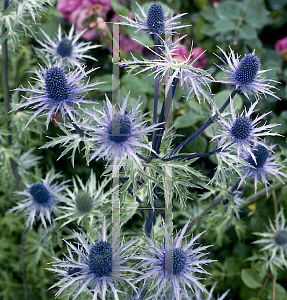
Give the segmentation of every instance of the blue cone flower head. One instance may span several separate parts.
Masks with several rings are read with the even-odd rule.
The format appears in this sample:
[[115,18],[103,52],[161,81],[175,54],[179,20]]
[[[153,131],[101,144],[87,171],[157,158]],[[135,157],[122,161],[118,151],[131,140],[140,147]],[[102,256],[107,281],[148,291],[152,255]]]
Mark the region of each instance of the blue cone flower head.
[[[139,157],[136,155],[140,148],[145,148],[153,152],[151,146],[144,142],[144,137],[158,126],[157,124],[145,127],[145,122],[142,122],[143,117],[147,114],[138,114],[138,109],[140,105],[139,100],[129,113],[126,113],[127,104],[129,96],[129,93],[124,100],[123,105],[119,107],[119,111],[116,110],[116,106],[113,106],[107,96],[103,111],[97,111],[91,112],[85,109],[85,112],[91,117],[87,122],[93,125],[85,124],[81,124],[81,127],[87,130],[87,134],[91,136],[90,140],[94,142],[98,146],[95,151],[91,156],[89,161],[90,161],[97,157],[106,159],[116,165],[120,160],[129,158],[133,159],[136,163],[141,164]],[[98,112],[102,117],[97,114]]]
[[286,220],[284,214],[283,207],[277,215],[275,221],[275,227],[269,218],[269,220],[271,231],[262,233],[259,232],[253,233],[263,238],[254,242],[254,243],[263,244],[267,245],[259,251],[266,251],[270,254],[271,253],[270,261],[276,260],[281,262],[279,263],[287,268],[287,229]]
[[26,222],[26,226],[31,228],[34,223],[37,219],[40,219],[44,227],[47,228],[46,218],[50,224],[52,224],[51,215],[52,210],[56,209],[56,204],[59,200],[59,194],[64,190],[66,181],[59,184],[57,183],[52,183],[54,179],[50,171],[43,180],[42,178],[42,183],[26,184],[27,189],[21,192],[17,192],[18,195],[23,195],[28,198],[18,202],[16,206],[8,211],[11,212],[15,211],[20,212],[24,211],[27,218]]
[[170,15],[169,11],[165,12],[163,8],[160,4],[156,3],[152,3],[147,12],[147,14],[144,10],[138,3],[136,3],[140,11],[140,15],[134,12],[135,20],[129,18],[121,15],[127,22],[120,23],[120,24],[129,26],[137,29],[136,32],[145,33],[152,35],[164,33],[166,31],[170,33],[174,33],[176,29],[186,27],[186,25],[180,25],[180,22],[177,20],[187,13],[185,13],[174,16]]
[[110,236],[107,236],[107,227],[105,219],[102,226],[102,235],[97,230],[98,238],[94,241],[90,236],[87,240],[80,233],[75,233],[76,237],[78,241],[76,245],[66,241],[69,255],[65,255],[64,261],[59,259],[51,263],[55,269],[48,269],[63,277],[50,288],[61,287],[56,294],[56,298],[65,290],[71,287],[70,298],[74,300],[83,292],[92,292],[90,299],[95,300],[99,299],[98,296],[104,300],[108,294],[112,295],[114,299],[119,300],[119,294],[120,290],[116,289],[118,284],[122,285],[126,284],[131,287],[136,291],[136,289],[129,278],[129,272],[135,272],[133,269],[127,266],[127,261],[131,258],[133,258],[133,254],[126,254],[137,240],[131,240],[125,244],[123,240],[120,242],[116,239],[109,241]]
[[256,56],[254,51],[250,54],[245,55],[240,61],[238,54],[236,56],[234,52],[230,47],[230,54],[228,55],[219,47],[218,47],[224,55],[225,60],[218,56],[223,63],[227,66],[227,70],[222,66],[217,66],[228,76],[228,80],[222,81],[223,83],[235,85],[236,89],[240,90],[249,100],[249,92],[252,92],[257,100],[262,92],[266,97],[266,94],[270,95],[279,99],[270,89],[274,87],[268,84],[271,82],[276,82],[273,80],[264,78],[260,76],[268,70],[260,70],[261,64],[260,59]]
[[247,152],[242,154],[242,158],[251,165],[250,167],[246,166],[240,165],[240,169],[244,170],[244,174],[239,184],[239,187],[246,178],[253,178],[254,180],[255,194],[257,190],[257,185],[260,181],[265,185],[266,193],[268,195],[268,184],[269,186],[268,178],[272,175],[274,176],[283,183],[283,182],[280,176],[287,177],[287,175],[281,171],[284,166],[277,161],[275,156],[270,156],[271,151],[275,146],[275,145],[268,147],[261,144],[258,144],[253,147],[252,155]]
[[33,98],[24,97],[27,101],[19,105],[11,111],[17,110],[20,108],[30,106],[35,110],[34,114],[31,116],[26,126],[36,117],[41,114],[47,115],[46,127],[48,128],[49,123],[53,115],[60,110],[63,117],[67,116],[74,121],[74,115],[79,113],[74,108],[74,104],[87,103],[91,102],[83,99],[85,97],[82,94],[94,89],[98,82],[91,84],[84,82],[84,78],[91,72],[96,69],[92,69],[86,73],[83,69],[77,69],[67,75],[66,74],[60,63],[58,63],[45,69],[40,65],[41,71],[35,70],[36,75],[39,88],[30,84],[30,88],[26,88],[22,87],[16,90],[29,92],[35,95]]
[[[148,237],[145,237],[146,246],[143,246],[144,255],[139,255],[138,259],[142,260],[141,265],[143,274],[137,279],[146,281],[152,278],[153,280],[152,287],[149,289],[154,292],[150,298],[155,299],[160,299],[161,294],[165,294],[172,291],[176,300],[182,299],[180,294],[188,288],[192,291],[196,287],[203,291],[207,292],[204,286],[200,282],[200,278],[196,276],[196,273],[204,274],[208,274],[203,268],[202,266],[213,261],[205,258],[206,254],[202,252],[211,246],[203,246],[195,247],[196,241],[203,233],[197,235],[188,241],[183,239],[187,237],[184,236],[189,224],[189,221],[183,228],[183,229],[177,233],[174,239],[172,249],[170,253],[165,253],[165,247],[164,242],[159,246],[152,240]],[[172,263],[172,274],[166,274],[166,258],[168,255],[171,259]]]
[[226,119],[222,115],[218,122],[220,123],[222,132],[214,137],[213,139],[221,138],[220,142],[223,151],[224,150],[232,145],[236,150],[239,157],[243,151],[249,153],[256,163],[256,159],[253,154],[252,145],[255,144],[261,145],[265,147],[266,145],[261,139],[261,137],[266,136],[274,136],[279,134],[270,132],[271,129],[280,124],[270,124],[266,125],[266,121],[261,127],[257,125],[271,112],[260,115],[262,116],[257,115],[252,121],[251,116],[255,112],[255,108],[259,101],[255,101],[250,107],[248,111],[246,109],[240,114],[242,115],[237,115],[235,111],[233,100],[231,100],[230,103],[231,115],[231,119]]
[[93,45],[89,42],[79,42],[80,37],[85,30],[78,34],[74,35],[74,23],[72,26],[68,35],[67,34],[63,34],[61,28],[60,23],[59,25],[57,39],[53,40],[42,30],[41,30],[47,40],[44,42],[37,40],[44,49],[43,50],[51,55],[53,62],[57,61],[62,63],[64,65],[81,67],[81,66],[85,61],[85,59],[90,59],[96,61],[98,61],[91,56],[86,54],[89,50],[100,47],[100,45]]

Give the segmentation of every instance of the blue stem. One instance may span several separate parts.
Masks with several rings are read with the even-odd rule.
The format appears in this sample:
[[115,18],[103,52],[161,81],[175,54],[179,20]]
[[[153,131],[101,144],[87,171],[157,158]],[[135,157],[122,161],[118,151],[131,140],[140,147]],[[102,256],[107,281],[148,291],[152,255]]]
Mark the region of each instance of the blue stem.
[[[192,140],[196,137],[210,125],[211,125],[218,115],[218,113],[217,113],[210,117],[208,121],[204,124],[196,131],[191,135],[183,142],[173,150],[171,152],[169,155],[169,157],[170,157],[181,149],[186,145]],[[238,90],[234,89],[226,101],[223,105],[219,110],[219,113],[222,113],[229,104],[231,99],[233,99],[237,92],[237,91]]]
[[[159,74],[156,74],[155,81],[155,85],[154,102],[153,120],[153,124],[155,124],[157,123],[157,119],[158,101],[159,87],[159,83],[160,79]],[[159,52],[158,37],[158,35],[155,35],[154,38],[154,46],[156,54],[160,53]],[[154,142],[155,136],[155,132],[154,130],[152,137],[152,142]]]

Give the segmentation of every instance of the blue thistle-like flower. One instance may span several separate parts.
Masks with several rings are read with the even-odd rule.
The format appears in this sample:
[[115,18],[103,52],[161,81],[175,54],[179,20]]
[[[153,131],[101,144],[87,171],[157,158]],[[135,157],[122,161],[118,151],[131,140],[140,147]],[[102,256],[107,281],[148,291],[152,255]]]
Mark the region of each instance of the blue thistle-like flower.
[[[203,268],[202,266],[213,261],[205,258],[206,253],[201,252],[211,246],[202,246],[195,248],[195,242],[203,233],[199,234],[187,241],[182,246],[184,235],[188,227],[189,221],[183,228],[183,229],[177,233],[173,243],[173,247],[170,253],[166,253],[164,242],[159,246],[147,236],[145,238],[145,246],[142,246],[144,253],[137,258],[142,260],[140,265],[144,274],[139,277],[138,280],[147,280],[153,277],[153,283],[150,291],[154,291],[153,295],[149,298],[158,299],[161,294],[165,294],[168,292],[172,292],[177,300],[181,299],[181,292],[186,290],[187,286],[191,290],[196,287],[197,287],[203,291],[207,292],[204,286],[198,281],[202,278],[196,277],[195,273],[208,274]],[[172,273],[168,277],[166,274],[166,258],[168,255],[171,259],[172,263]]]
[[261,233],[257,232],[253,234],[255,234],[263,238],[254,242],[254,243],[261,244],[268,244],[259,251],[266,251],[271,254],[270,262],[276,259],[283,265],[287,268],[287,227],[283,209],[282,208],[277,215],[275,221],[275,227],[269,218],[270,227],[272,232],[267,232]]
[[60,24],[59,23],[57,39],[53,41],[43,30],[41,30],[44,35],[46,39],[46,42],[38,41],[43,48],[47,52],[51,55],[53,62],[58,61],[69,66],[75,66],[80,67],[85,61],[85,59],[90,59],[96,61],[98,60],[93,57],[84,53],[92,49],[100,47],[100,45],[91,45],[91,42],[78,42],[78,41],[85,30],[74,36],[74,23],[70,30],[68,35],[65,33],[64,35],[62,32]]
[[127,17],[121,16],[128,22],[119,23],[122,25],[127,25],[137,29],[136,32],[147,33],[151,35],[165,33],[165,31],[170,33],[174,33],[176,29],[182,28],[188,25],[181,25],[177,20],[187,13],[180,14],[175,16],[169,16],[169,11],[165,12],[163,8],[160,4],[154,3],[150,6],[147,13],[144,10],[138,3],[136,3],[140,11],[141,16],[134,11],[135,21]]
[[85,73],[83,69],[78,69],[66,75],[60,63],[45,69],[40,65],[41,71],[35,70],[36,75],[38,76],[37,81],[40,88],[36,88],[29,83],[31,88],[26,88],[22,87],[16,90],[30,92],[37,95],[31,99],[23,96],[27,101],[19,105],[11,111],[19,110],[18,109],[23,107],[32,106],[32,109],[36,110],[34,114],[30,118],[26,126],[36,117],[41,114],[47,115],[46,128],[48,128],[48,125],[52,117],[57,111],[61,111],[63,118],[67,114],[70,119],[74,121],[74,114],[78,114],[74,107],[74,104],[87,103],[91,102],[84,100],[82,94],[94,89],[95,86],[99,84],[98,82],[92,84],[84,83],[83,79],[91,72],[96,69],[92,69]]
[[111,243],[107,235],[107,227],[105,219],[102,226],[102,235],[97,231],[98,237],[95,242],[90,236],[87,240],[80,234],[75,233],[78,242],[76,246],[71,243],[66,241],[69,255],[66,255],[64,260],[57,259],[56,261],[51,263],[54,268],[49,270],[59,274],[62,278],[50,288],[60,287],[59,291],[56,293],[56,297],[72,285],[72,290],[69,295],[73,296],[73,300],[77,298],[83,291],[89,291],[93,293],[92,300],[97,300],[99,296],[104,300],[107,294],[113,294],[113,299],[119,299],[118,293],[120,292],[115,285],[126,283],[136,291],[136,289],[127,275],[127,272],[134,272],[136,271],[126,265],[129,258],[133,258],[133,254],[126,253],[137,240],[131,240],[125,244],[123,240],[120,242],[114,239]]
[[143,142],[144,137],[158,126],[157,124],[145,127],[145,122],[142,122],[143,117],[147,114],[141,114],[136,118],[140,104],[139,105],[139,100],[130,112],[126,113],[127,104],[129,96],[128,94],[118,112],[115,106],[113,106],[106,95],[106,101],[103,112],[99,111],[96,111],[102,115],[102,119],[96,112],[85,111],[90,117],[86,124],[81,124],[81,127],[87,130],[87,136],[90,136],[90,140],[96,143],[98,147],[91,156],[89,161],[90,161],[97,157],[106,159],[112,161],[115,166],[121,159],[132,158],[136,163],[141,164],[140,160],[137,154],[138,149],[145,148],[152,152],[152,147]]
[[249,91],[255,94],[255,98],[259,98],[259,94],[261,93],[265,95],[267,94],[279,99],[270,89],[275,87],[269,85],[269,82],[277,82],[270,79],[263,78],[260,76],[268,70],[260,70],[261,64],[260,59],[255,55],[255,51],[252,52],[252,54],[246,54],[240,61],[237,53],[236,57],[234,52],[230,47],[230,54],[228,55],[219,47],[218,47],[224,55],[225,60],[218,56],[223,63],[227,66],[227,70],[222,66],[218,66],[228,77],[228,79],[221,82],[228,84],[233,84],[240,91],[249,99]]
[[27,217],[26,226],[31,228],[34,223],[37,219],[41,219],[43,226],[47,229],[46,218],[50,224],[52,224],[51,217],[51,213],[53,209],[56,209],[56,204],[59,200],[58,196],[64,189],[64,184],[68,181],[65,181],[60,184],[51,184],[54,179],[50,171],[43,180],[42,178],[42,183],[38,183],[30,184],[25,183],[27,188],[25,191],[19,192],[15,192],[19,195],[23,195],[28,197],[25,200],[19,201],[15,207],[9,210],[10,213],[14,211],[19,212],[25,211],[24,212]]
[[284,166],[279,164],[275,159],[277,157],[270,157],[270,151],[276,146],[274,145],[268,148],[267,145],[258,144],[253,147],[252,155],[247,152],[242,153],[242,158],[251,165],[250,167],[242,165],[238,166],[245,171],[243,177],[238,185],[240,186],[246,178],[254,178],[255,194],[257,190],[257,184],[261,181],[265,185],[266,193],[268,195],[268,190],[267,186],[269,185],[268,178],[271,175],[275,176],[278,179],[283,183],[283,182],[280,176],[287,177],[287,175],[280,171]]
[[270,132],[271,129],[280,124],[270,124],[266,125],[266,121],[260,128],[257,124],[271,112],[260,115],[262,116],[257,115],[253,121],[250,116],[254,113],[256,105],[258,104],[258,100],[253,103],[250,107],[248,111],[246,109],[239,115],[236,114],[233,101],[231,99],[230,103],[231,119],[227,120],[222,116],[218,121],[220,123],[222,132],[214,137],[213,139],[221,138],[220,143],[223,150],[227,148],[232,145],[237,151],[238,157],[242,151],[248,152],[256,162],[255,156],[253,154],[252,147],[251,143],[255,143],[259,145],[266,146],[264,142],[260,141],[262,136],[274,136],[279,134]]

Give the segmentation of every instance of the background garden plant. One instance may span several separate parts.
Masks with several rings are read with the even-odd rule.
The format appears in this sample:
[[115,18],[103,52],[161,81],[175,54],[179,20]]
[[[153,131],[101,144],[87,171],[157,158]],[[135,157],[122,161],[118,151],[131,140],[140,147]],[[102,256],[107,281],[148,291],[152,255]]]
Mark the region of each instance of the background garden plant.
[[[287,2],[271,0],[240,1],[144,2],[133,3],[97,0],[79,1],[14,1],[2,0],[0,13],[2,54],[0,152],[1,253],[0,296],[4,299],[165,299],[286,299],[286,186],[286,74],[285,35]],[[117,65],[117,50],[120,45],[120,61]]]

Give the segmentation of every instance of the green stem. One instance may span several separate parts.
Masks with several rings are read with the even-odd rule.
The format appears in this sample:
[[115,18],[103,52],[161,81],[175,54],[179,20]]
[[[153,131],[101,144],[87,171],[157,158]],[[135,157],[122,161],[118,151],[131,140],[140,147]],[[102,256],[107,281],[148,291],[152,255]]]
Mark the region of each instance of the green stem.
[[[3,43],[2,46],[2,55],[3,77],[3,93],[4,97],[5,117],[5,122],[7,130],[11,133],[7,136],[7,142],[8,146],[11,146],[13,141],[12,140],[12,135],[10,125],[9,114],[8,116],[10,109],[11,111],[9,87],[8,68],[8,39],[6,38]],[[11,158],[10,159],[11,168],[15,181],[16,187],[19,188],[20,184],[20,179],[16,162]],[[8,9],[9,5],[9,0],[5,0],[4,3],[4,11]],[[3,24],[2,31],[2,36],[6,35],[7,30],[5,26],[5,24]]]

